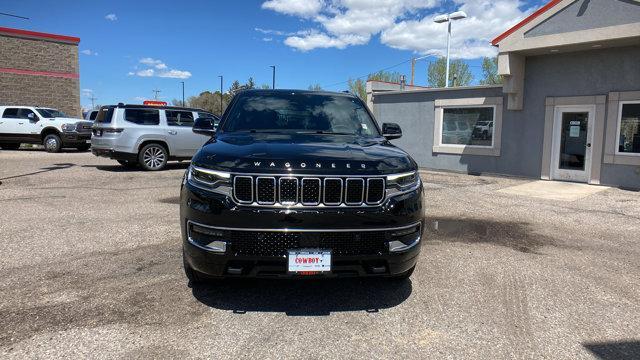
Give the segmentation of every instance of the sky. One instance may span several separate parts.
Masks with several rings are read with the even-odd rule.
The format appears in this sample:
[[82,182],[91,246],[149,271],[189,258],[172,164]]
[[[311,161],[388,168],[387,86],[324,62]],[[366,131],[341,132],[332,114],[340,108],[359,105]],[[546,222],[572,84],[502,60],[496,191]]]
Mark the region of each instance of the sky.
[[410,59],[415,56],[432,55],[416,63],[416,85],[427,85],[427,64],[446,51],[446,25],[432,22],[435,16],[461,10],[467,12],[468,18],[452,22],[451,54],[468,62],[477,83],[481,78],[481,57],[496,55],[496,48],[490,45],[490,41],[544,4],[546,0],[311,0],[155,1],[0,0],[0,12],[24,16],[29,20],[0,16],[0,26],[74,36],[81,38],[79,46],[81,101],[83,108],[90,108],[92,96],[96,104],[135,103],[154,98],[154,90],[160,90],[159,99],[170,102],[182,98],[182,84],[184,80],[186,98],[207,90],[214,91],[220,88],[219,74],[223,76],[225,92],[234,79],[244,83],[251,76],[257,85],[272,84],[272,65],[276,65],[276,88],[305,89],[317,83],[327,90],[342,91],[347,89],[347,81],[384,69],[410,75]]

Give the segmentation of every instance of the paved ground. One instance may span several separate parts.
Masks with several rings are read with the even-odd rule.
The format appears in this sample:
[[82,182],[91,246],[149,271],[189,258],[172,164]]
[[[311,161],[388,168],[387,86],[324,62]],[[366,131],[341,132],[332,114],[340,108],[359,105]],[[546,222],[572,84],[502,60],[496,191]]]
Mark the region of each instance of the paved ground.
[[49,154],[39,151],[0,151],[0,357],[4,359],[76,357],[109,358],[453,358],[513,359],[518,358],[639,358],[640,348],[640,193],[609,189],[573,202],[538,199],[496,191],[528,181],[425,172],[429,229],[419,264],[411,280],[396,285],[385,281],[255,282],[226,283],[220,286],[189,289],[182,272],[178,221],[178,188],[185,166],[180,164],[158,174],[123,170],[113,162],[82,153]]

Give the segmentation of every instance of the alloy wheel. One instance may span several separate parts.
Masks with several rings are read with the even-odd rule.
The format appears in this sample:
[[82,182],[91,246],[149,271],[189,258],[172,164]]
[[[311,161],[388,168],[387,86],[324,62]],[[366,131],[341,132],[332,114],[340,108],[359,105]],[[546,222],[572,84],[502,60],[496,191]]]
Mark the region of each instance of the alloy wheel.
[[162,167],[165,163],[166,157],[165,153],[163,149],[157,146],[153,146],[146,149],[143,154],[143,160],[146,166],[151,169],[158,169]]

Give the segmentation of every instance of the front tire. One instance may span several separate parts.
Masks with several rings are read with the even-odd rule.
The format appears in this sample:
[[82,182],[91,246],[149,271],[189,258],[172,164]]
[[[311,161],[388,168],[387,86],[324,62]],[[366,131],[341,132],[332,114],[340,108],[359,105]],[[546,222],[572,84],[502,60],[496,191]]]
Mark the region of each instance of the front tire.
[[1,148],[4,150],[15,150],[19,149],[19,148],[21,144],[19,143],[12,143],[8,144],[1,144],[0,147]]
[[48,134],[50,135],[46,135],[43,141],[43,145],[44,145],[46,151],[52,153],[57,153],[61,151],[62,146],[62,142],[60,137],[56,134]]
[[140,165],[144,170],[151,171],[158,171],[163,169],[166,165],[168,158],[168,152],[165,147],[159,144],[155,143],[151,143],[144,146],[140,151],[138,157],[138,161]]

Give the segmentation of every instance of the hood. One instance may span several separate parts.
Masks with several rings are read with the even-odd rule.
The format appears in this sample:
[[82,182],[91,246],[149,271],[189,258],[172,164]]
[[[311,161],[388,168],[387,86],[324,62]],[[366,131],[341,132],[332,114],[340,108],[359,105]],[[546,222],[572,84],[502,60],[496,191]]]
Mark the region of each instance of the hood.
[[284,134],[237,133],[233,134],[221,134],[207,143],[192,159],[193,165],[223,171],[249,173],[280,173],[291,171],[297,174],[374,175],[411,171],[417,169],[416,163],[403,151],[382,138],[365,138],[353,136],[314,134]]

